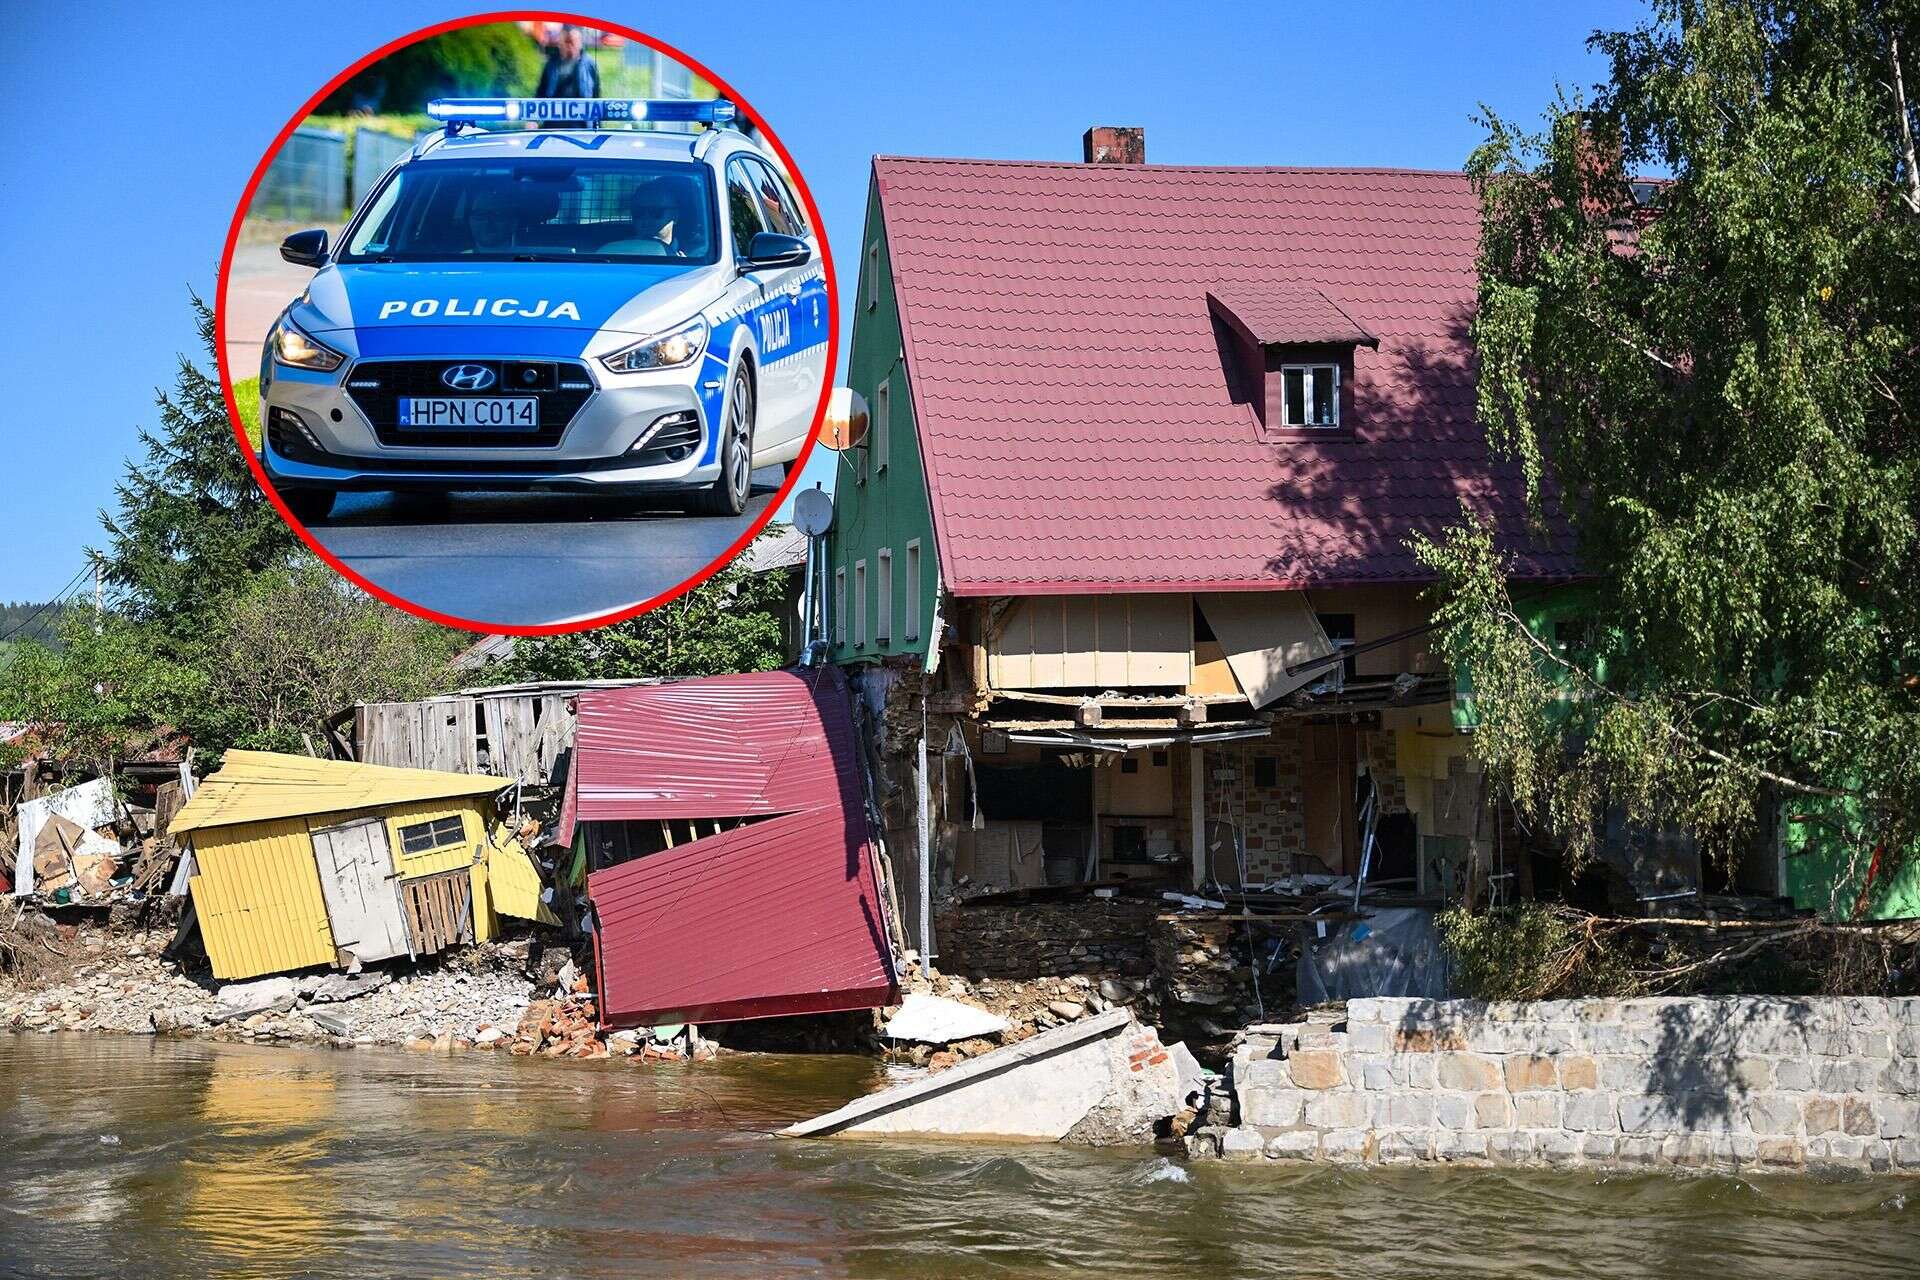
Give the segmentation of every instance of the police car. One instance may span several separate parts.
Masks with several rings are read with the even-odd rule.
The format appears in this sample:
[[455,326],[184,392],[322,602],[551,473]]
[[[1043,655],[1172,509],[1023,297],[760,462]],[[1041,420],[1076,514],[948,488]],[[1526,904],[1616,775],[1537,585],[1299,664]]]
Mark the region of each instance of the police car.
[[[428,112],[447,127],[418,144],[375,185],[335,244],[318,229],[287,237],[281,257],[319,272],[269,331],[261,366],[263,466],[281,496],[301,520],[324,518],[341,490],[553,489],[600,493],[681,492],[690,511],[735,516],[746,506],[753,468],[795,461],[807,436],[825,374],[830,306],[817,235],[784,173],[723,101],[472,99],[432,102]],[[603,127],[621,122],[701,122],[699,133]]]

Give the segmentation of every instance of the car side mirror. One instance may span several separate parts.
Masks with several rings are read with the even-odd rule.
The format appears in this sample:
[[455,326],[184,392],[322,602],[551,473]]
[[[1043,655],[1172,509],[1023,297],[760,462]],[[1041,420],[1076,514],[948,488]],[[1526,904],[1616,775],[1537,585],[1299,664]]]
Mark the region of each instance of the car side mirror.
[[806,241],[798,237],[762,231],[753,236],[742,266],[747,270],[797,266],[810,261],[813,253]]
[[283,260],[294,265],[316,268],[326,265],[328,258],[328,232],[322,228],[293,233],[283,240],[280,251]]

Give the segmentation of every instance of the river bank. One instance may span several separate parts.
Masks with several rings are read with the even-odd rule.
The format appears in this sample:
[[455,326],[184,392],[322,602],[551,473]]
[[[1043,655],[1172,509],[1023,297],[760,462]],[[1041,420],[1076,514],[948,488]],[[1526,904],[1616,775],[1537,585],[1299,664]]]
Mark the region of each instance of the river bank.
[[0,1028],[29,1032],[101,1032],[128,1035],[178,1035],[226,1041],[288,1042],[342,1046],[391,1045],[421,1049],[482,1048],[510,1044],[530,1006],[555,984],[527,971],[532,948],[527,940],[472,948],[416,966],[396,965],[352,979],[340,974],[223,985],[201,966],[182,965],[164,956],[172,929],[113,929],[31,930],[11,936],[17,963],[0,978]]

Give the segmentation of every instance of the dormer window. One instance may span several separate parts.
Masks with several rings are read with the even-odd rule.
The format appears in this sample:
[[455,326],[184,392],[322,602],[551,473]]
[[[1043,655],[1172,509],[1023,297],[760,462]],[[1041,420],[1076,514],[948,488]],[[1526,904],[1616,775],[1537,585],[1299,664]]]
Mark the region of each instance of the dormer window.
[[1329,297],[1309,286],[1282,283],[1269,285],[1219,285],[1208,289],[1207,298],[1232,400],[1248,405],[1258,437],[1271,440],[1300,439],[1323,433],[1351,435],[1356,425],[1354,410],[1355,351],[1360,347],[1377,348],[1379,342]]
[[1340,367],[1336,364],[1289,364],[1281,366],[1282,394],[1282,426],[1289,429],[1335,428],[1339,426],[1339,401]]

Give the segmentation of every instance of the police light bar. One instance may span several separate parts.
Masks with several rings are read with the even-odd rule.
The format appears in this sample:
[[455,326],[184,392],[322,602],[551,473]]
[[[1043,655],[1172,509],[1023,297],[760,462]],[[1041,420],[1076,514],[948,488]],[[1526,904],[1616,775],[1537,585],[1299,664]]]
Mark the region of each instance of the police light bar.
[[737,117],[737,107],[725,99],[693,100],[516,98],[433,99],[426,108],[431,119],[451,124],[508,123],[550,123],[595,126],[610,122],[704,123],[715,126],[732,123]]

